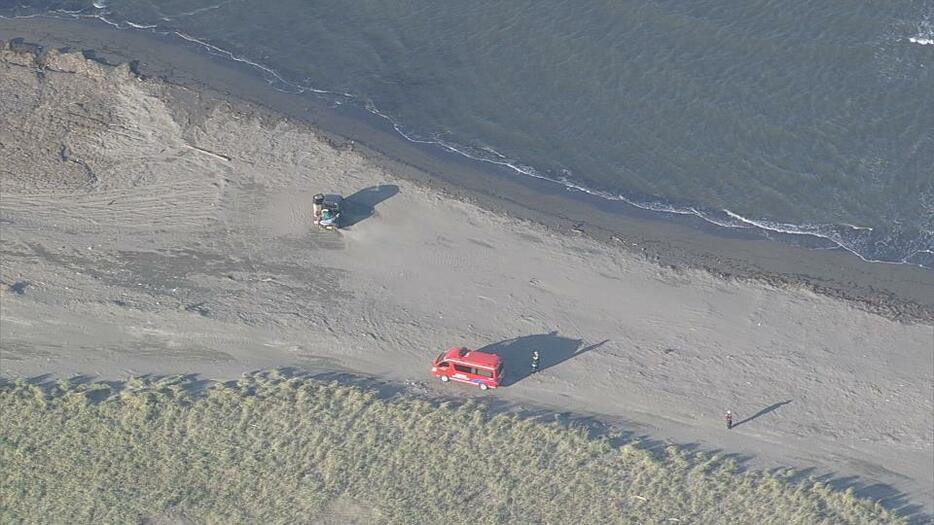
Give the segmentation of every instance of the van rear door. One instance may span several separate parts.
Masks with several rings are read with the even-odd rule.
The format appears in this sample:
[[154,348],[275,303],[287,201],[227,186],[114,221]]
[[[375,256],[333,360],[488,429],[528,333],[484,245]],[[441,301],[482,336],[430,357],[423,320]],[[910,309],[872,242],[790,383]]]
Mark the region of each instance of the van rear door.
[[490,379],[494,378],[494,372],[492,369],[477,367],[473,369],[473,373],[478,376],[485,378],[490,378]]

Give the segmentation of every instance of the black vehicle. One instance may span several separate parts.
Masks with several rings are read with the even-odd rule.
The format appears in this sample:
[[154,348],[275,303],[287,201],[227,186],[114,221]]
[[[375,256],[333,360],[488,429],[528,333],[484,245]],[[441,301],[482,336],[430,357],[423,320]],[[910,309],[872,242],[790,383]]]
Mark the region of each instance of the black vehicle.
[[343,198],[340,195],[332,194],[325,195],[320,193],[313,196],[313,203],[314,223],[318,226],[327,229],[335,229],[339,228],[339,221],[343,202]]

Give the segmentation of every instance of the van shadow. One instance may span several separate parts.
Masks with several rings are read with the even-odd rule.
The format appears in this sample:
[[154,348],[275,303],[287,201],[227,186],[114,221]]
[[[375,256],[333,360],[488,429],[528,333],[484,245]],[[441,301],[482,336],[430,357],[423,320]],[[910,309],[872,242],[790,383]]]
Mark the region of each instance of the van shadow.
[[531,365],[533,352],[537,350],[540,356],[540,372],[557,365],[567,360],[604,345],[608,340],[584,347],[582,340],[558,336],[556,330],[550,333],[523,336],[498,342],[477,350],[498,355],[502,361],[506,373],[501,386],[508,386],[516,383],[532,374]]
[[364,188],[343,199],[343,209],[341,212],[341,227],[350,227],[372,216],[375,212],[375,207],[382,202],[390,198],[399,193],[399,186],[392,184],[386,184]]

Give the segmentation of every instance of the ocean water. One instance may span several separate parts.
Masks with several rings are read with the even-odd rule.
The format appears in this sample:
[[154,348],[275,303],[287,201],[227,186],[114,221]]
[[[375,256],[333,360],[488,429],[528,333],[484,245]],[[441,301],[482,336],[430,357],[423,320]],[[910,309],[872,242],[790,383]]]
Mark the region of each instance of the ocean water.
[[934,1],[830,2],[759,0],[588,0],[435,2],[407,0],[279,0],[271,3],[242,0],[70,0],[0,0],[0,16],[96,17],[123,29],[168,33],[200,45],[208,52],[250,64],[277,90],[318,93],[338,104],[358,104],[388,119],[410,140],[432,142],[475,158],[512,166],[518,176],[535,176],[610,199],[665,212],[696,215],[721,226],[779,232],[784,239],[799,237],[820,248],[844,249],[870,261],[934,266]]

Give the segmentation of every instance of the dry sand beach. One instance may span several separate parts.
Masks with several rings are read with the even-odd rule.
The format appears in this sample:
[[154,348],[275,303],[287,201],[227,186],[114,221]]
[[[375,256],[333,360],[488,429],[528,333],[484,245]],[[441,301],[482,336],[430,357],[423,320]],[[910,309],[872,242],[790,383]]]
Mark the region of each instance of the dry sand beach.
[[[398,175],[349,143],[337,143],[300,122],[218,93],[139,77],[126,66],[112,67],[85,59],[80,53],[36,55],[4,45],[0,55],[0,160],[3,282],[0,371],[4,376],[77,375],[114,379],[143,374],[195,374],[220,380],[258,369],[293,367],[314,372],[346,371],[429,390],[430,395],[477,396],[471,388],[430,383],[426,373],[431,359],[447,345],[486,347],[503,355],[513,374],[511,385],[483,395],[515,405],[595,416],[651,438],[741,454],[757,467],[793,466],[853,483],[892,506],[934,508],[934,331],[923,299],[934,297],[931,275],[921,273],[911,301],[919,314],[905,321],[874,313],[863,304],[756,280],[722,279],[704,270],[660,266],[631,249],[488,210]],[[340,233],[311,231],[311,196],[320,190],[348,195],[348,225]],[[533,348],[542,351],[544,373],[528,378],[522,373]],[[729,433],[722,426],[725,409],[734,409],[739,424]]]

